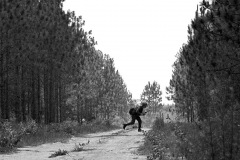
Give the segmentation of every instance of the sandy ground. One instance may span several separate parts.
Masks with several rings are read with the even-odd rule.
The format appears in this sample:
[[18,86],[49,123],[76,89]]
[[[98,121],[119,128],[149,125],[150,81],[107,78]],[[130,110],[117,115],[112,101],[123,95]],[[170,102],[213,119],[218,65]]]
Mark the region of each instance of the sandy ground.
[[[90,134],[85,135],[81,137],[76,137],[72,138],[66,143],[56,142],[58,143],[50,143],[32,147],[19,148],[16,153],[10,154],[0,155],[0,160],[47,160],[45,159],[52,160],[111,160],[147,160],[146,156],[138,154],[137,150],[139,146],[143,144],[143,140],[144,136],[142,132],[137,132],[137,129],[124,130],[120,129],[120,130]],[[68,154],[63,156],[59,156],[52,158],[48,157],[60,149],[68,151]],[[73,152],[74,148],[76,148],[76,145],[82,144],[84,143],[83,147],[82,145],[83,150],[78,152]]]

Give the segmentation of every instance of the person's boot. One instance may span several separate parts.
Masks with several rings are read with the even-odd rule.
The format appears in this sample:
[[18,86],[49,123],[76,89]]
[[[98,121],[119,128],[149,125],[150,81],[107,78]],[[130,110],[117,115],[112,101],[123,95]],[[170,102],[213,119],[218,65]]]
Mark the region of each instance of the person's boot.
[[123,124],[123,128],[125,131],[126,125],[126,124]]
[[139,129],[138,128],[138,132],[141,132],[143,130]]

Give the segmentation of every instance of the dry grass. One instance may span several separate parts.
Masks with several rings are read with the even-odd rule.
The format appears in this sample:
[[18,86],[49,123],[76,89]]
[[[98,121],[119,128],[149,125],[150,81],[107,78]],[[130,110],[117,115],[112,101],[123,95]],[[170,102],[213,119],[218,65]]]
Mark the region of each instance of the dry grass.
[[[31,123],[32,124],[28,126],[34,126],[34,132],[30,131],[32,130],[25,132],[26,128],[25,126],[21,129],[21,133],[23,133],[17,144],[13,146],[13,145],[5,147],[6,145],[5,146],[1,145],[3,143],[0,143],[0,152],[4,153],[13,151],[16,148],[14,147],[33,146],[40,145],[46,143],[62,142],[66,142],[73,136],[80,136],[84,134],[90,133],[94,133],[98,132],[107,131],[119,128],[119,127],[109,124],[109,122],[97,120],[94,122],[82,125],[80,125],[76,122],[68,121],[61,123],[52,124],[48,125],[39,125],[35,123],[31,122]],[[12,137],[16,137],[14,135],[18,135],[18,131],[20,133],[19,129],[14,127],[15,126],[10,123],[8,123],[7,127],[6,125],[5,137],[0,136],[0,142],[7,138],[8,142],[14,143],[15,141],[13,142],[11,141]],[[6,136],[10,134],[7,134],[9,129],[12,129],[8,132],[14,133],[17,132],[12,136]],[[29,127],[27,128],[31,128],[33,127]]]
[[65,155],[69,153],[65,150],[63,150],[59,149],[59,150],[50,155],[49,158],[53,158],[59,156]]

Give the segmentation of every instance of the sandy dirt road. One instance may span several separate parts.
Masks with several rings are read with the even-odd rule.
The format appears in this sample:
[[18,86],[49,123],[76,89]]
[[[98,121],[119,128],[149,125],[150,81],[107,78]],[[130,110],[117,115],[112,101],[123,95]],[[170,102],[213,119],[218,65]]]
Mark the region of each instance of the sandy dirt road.
[[[67,143],[61,143],[61,142],[45,144],[37,146],[31,147],[19,148],[16,153],[10,154],[0,155],[0,160],[60,160],[146,160],[146,156],[138,154],[137,150],[139,146],[143,144],[143,140],[144,136],[142,132],[137,132],[137,129],[124,130],[120,129],[119,130],[90,134],[85,135],[81,137],[74,137],[70,139]],[[68,154],[63,156],[58,156],[53,158],[49,158],[49,156],[59,150],[59,149],[68,151]],[[76,145],[79,146],[79,143],[84,145],[82,147],[83,150],[78,152],[73,152],[74,148],[76,148]]]

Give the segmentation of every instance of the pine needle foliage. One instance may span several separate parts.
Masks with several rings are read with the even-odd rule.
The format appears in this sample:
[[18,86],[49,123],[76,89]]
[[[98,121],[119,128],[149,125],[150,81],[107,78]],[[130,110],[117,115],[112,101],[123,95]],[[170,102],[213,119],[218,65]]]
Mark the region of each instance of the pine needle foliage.
[[82,124],[83,120],[91,121],[97,117],[101,119],[109,119],[117,115],[121,116],[125,111],[131,96],[120,74],[115,68],[113,59],[95,48],[96,42],[92,35],[92,31],[85,31],[83,27],[85,23],[81,16],[76,16],[74,11],[65,12],[63,9],[64,0],[20,0],[16,1],[8,0],[2,0],[0,3],[0,119],[9,120],[13,119],[17,122],[25,122],[31,119],[39,123],[49,124],[62,122],[69,119],[77,121]]
[[[173,65],[173,72],[169,87],[167,89],[169,96],[175,103],[175,107],[179,115],[183,116],[187,122],[194,124],[202,135],[195,140],[201,140],[200,146],[205,146],[207,150],[198,150],[205,156],[201,156],[202,159],[238,159],[240,156],[239,146],[240,148],[240,132],[239,127],[240,123],[239,82],[240,65],[239,49],[240,45],[239,36],[240,32],[239,28],[240,20],[240,16],[239,1],[231,0],[216,0],[210,2],[203,0],[196,12],[196,15],[188,29],[188,42],[182,46],[177,55],[177,59]],[[196,153],[197,147],[190,151]],[[197,155],[194,159],[199,159]],[[189,156],[184,158],[191,159]],[[191,143],[195,141],[193,139]]]

